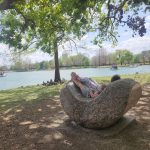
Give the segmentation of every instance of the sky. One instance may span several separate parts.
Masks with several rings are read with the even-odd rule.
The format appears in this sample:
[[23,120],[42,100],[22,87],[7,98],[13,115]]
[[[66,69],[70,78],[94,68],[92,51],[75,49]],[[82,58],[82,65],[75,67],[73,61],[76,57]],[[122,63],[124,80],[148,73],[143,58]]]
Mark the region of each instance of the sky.
[[[121,28],[123,27],[118,28],[118,32],[120,36],[120,37],[117,38],[118,40],[117,46],[114,47],[111,42],[103,42],[102,46],[109,52],[113,52],[117,49],[125,49],[129,50],[135,54],[140,53],[142,51],[146,50],[150,50],[150,12],[146,14],[145,21],[146,22],[145,26],[147,31],[145,35],[142,37],[141,37],[138,35],[137,35],[134,37],[132,37],[132,30],[125,27]],[[92,50],[90,49],[97,50],[100,48],[97,46],[92,44],[91,42],[96,33],[89,33],[81,40],[80,44],[84,47],[84,45],[87,49]],[[143,14],[140,15],[143,16]]]
[[[103,42],[102,46],[108,51],[106,52],[113,52],[118,49],[125,49],[129,50],[135,54],[139,53],[142,51],[146,50],[150,50],[150,12],[148,12],[145,14],[144,14],[140,12],[139,15],[142,16],[146,16],[145,18],[146,24],[145,24],[147,32],[145,35],[146,36],[141,37],[138,35],[136,35],[133,39],[132,34],[132,30],[124,31],[128,29],[126,27],[119,27],[118,30],[120,37],[116,38],[118,39],[118,43],[117,46],[114,47],[110,42]],[[78,40],[74,40],[76,44],[76,47],[73,42],[70,47],[70,45],[69,41],[64,44],[64,48],[61,46],[59,46],[59,57],[65,51],[69,53],[70,54],[76,54],[80,52],[88,56],[89,57],[91,57],[95,55],[99,49],[100,48],[96,45],[93,45],[92,41],[94,38],[96,34],[96,32],[92,32],[94,33],[87,33],[82,39]],[[24,56],[24,59],[29,60],[32,62],[39,62],[45,60],[50,60],[54,58],[50,56],[49,55],[38,50],[35,53]],[[5,65],[10,65],[11,63],[9,56],[9,52],[10,50],[8,46],[4,44],[0,44],[0,66]]]

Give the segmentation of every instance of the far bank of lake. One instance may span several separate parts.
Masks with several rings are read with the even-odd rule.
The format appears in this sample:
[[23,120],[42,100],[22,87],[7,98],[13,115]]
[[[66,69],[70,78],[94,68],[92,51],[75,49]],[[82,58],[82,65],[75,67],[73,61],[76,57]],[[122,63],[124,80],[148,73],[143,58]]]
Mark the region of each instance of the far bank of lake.
[[[49,70],[51,71],[41,71],[23,72],[8,72],[6,77],[0,77],[0,90],[15,88],[22,86],[34,85],[38,84],[42,84],[43,81],[49,81],[50,79],[54,79],[54,70]],[[90,68],[72,69],[60,69],[60,72],[61,78],[68,80],[70,79],[70,74],[72,71],[75,72],[81,76],[85,77],[92,77],[107,76],[111,76],[115,74],[121,74],[119,75],[127,74],[146,73],[150,73],[150,65],[141,65],[143,66],[133,67],[120,67],[116,70],[113,70],[109,68]]]

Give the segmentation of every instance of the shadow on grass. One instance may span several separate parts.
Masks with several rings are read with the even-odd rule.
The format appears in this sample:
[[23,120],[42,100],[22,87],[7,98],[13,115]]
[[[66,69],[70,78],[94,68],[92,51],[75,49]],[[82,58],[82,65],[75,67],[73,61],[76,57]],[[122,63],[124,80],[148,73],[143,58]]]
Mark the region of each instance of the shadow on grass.
[[[0,119],[1,124],[0,125],[0,149],[13,149],[17,150],[24,149],[40,150],[42,149],[47,150],[51,149],[56,150],[77,150],[84,149],[91,150],[95,149],[122,150],[149,150],[150,129],[149,124],[150,108],[150,100],[147,98],[141,98],[137,106],[128,112],[128,115],[133,115],[138,121],[133,123],[124,130],[119,134],[113,137],[109,137],[105,138],[101,137],[93,132],[86,132],[80,128],[77,127],[75,123],[70,126],[67,122],[68,118],[65,114],[61,107],[59,99],[55,94],[58,94],[58,90],[60,87],[54,87],[35,87],[37,88],[30,87],[25,91],[23,95],[26,102],[28,96],[30,96],[34,93],[36,93],[39,100],[35,101],[32,97],[30,103],[24,103],[24,105],[20,105],[17,107],[15,107],[9,111],[5,111],[1,114]],[[11,96],[17,99],[12,91],[9,96]],[[4,100],[4,104],[10,103]],[[20,92],[24,89],[18,89]]]
[[57,95],[59,95],[59,91],[62,86],[63,85],[54,85],[56,86],[51,86],[47,87],[43,86],[34,86],[22,88],[12,89],[13,90],[0,91],[0,110],[2,111],[16,106],[21,105],[28,102],[29,103],[33,103],[31,102],[45,99],[49,99]]

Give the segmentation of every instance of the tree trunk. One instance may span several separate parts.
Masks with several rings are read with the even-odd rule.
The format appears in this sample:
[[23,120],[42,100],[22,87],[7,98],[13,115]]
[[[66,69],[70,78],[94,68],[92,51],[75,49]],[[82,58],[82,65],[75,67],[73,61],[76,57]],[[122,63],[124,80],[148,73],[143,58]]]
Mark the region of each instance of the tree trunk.
[[58,49],[57,42],[55,42],[54,49],[54,54],[55,68],[55,75],[54,82],[61,82],[60,73],[59,68],[59,64],[58,53]]

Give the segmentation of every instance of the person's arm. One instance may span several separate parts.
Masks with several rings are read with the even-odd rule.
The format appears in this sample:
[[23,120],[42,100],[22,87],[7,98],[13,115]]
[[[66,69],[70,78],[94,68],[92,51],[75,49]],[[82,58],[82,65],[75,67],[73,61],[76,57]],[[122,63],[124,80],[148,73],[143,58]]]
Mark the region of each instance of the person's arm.
[[106,87],[106,86],[107,85],[103,84],[102,83],[101,90],[97,91],[98,90],[91,90],[90,93],[90,97],[93,98],[97,97]]
[[90,97],[93,98],[97,97],[100,93],[97,91],[92,92],[94,91],[90,91]]

